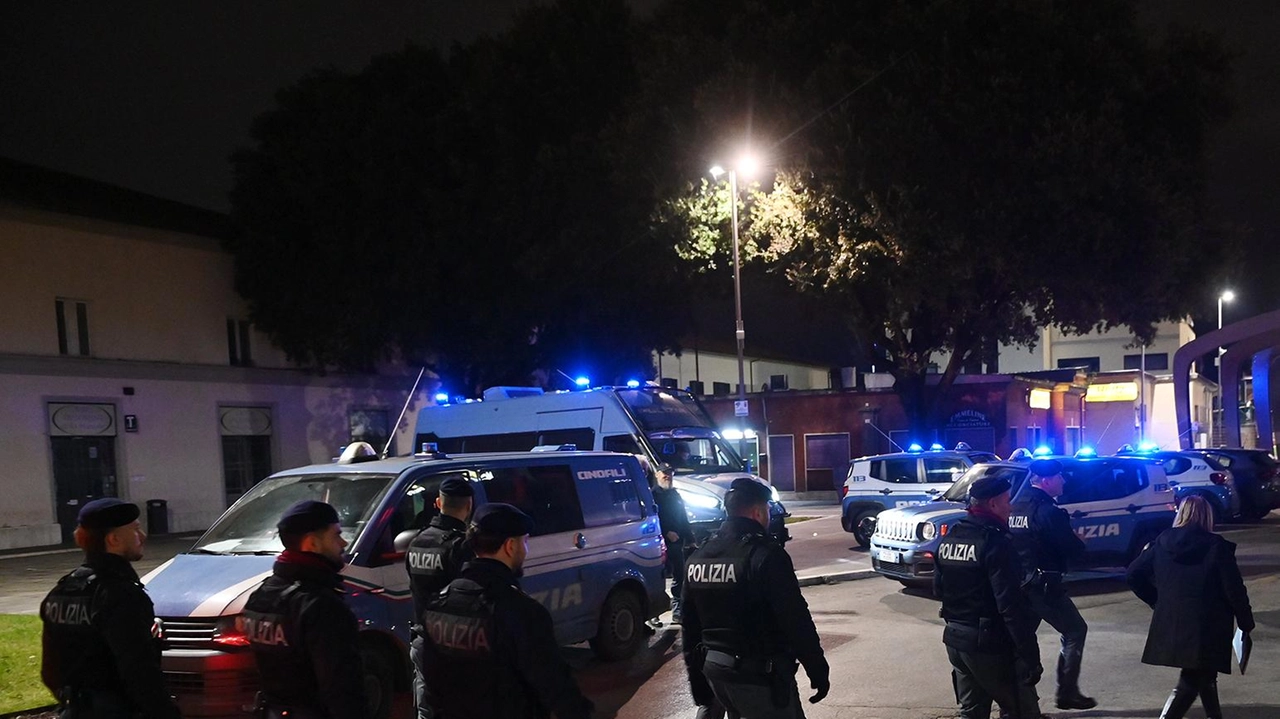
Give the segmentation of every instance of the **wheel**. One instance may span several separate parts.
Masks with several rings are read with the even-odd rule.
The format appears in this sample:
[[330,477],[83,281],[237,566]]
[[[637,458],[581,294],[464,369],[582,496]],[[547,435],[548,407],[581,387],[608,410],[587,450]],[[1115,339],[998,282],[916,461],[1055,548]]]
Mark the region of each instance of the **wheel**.
[[869,547],[871,542],[871,537],[874,532],[874,520],[878,513],[877,511],[869,509],[864,509],[854,516],[851,522],[853,530],[854,537],[860,547],[865,549]]
[[1248,521],[1259,521],[1270,513],[1270,509],[1250,504],[1241,508],[1241,514],[1242,518]]
[[364,677],[363,681],[367,704],[367,716],[371,719],[389,719],[394,689],[392,664],[381,650],[370,646],[361,650]]
[[637,652],[646,642],[646,636],[643,630],[644,620],[641,600],[632,592],[624,589],[616,589],[607,598],[601,610],[599,628],[596,637],[590,640],[590,645],[597,655],[606,660],[617,660],[629,658]]

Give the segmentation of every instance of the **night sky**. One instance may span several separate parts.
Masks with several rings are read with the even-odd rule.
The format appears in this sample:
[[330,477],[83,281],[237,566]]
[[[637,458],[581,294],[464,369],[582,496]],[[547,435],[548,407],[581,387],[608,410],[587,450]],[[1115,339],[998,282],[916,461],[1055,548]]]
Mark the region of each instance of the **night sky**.
[[[0,155],[216,210],[226,210],[231,177],[228,155],[246,141],[250,119],[271,106],[274,92],[321,65],[358,72],[373,56],[400,49],[408,41],[439,47],[505,28],[515,10],[531,0],[288,0],[135,0],[108,3],[8,0],[0,4]],[[1237,116],[1212,139],[1210,165],[1212,198],[1224,218],[1251,230],[1249,273],[1231,279],[1241,299],[1227,313],[1227,321],[1279,308],[1280,240],[1280,42],[1280,9],[1275,0],[1142,0],[1143,14],[1152,20],[1173,19],[1220,34],[1236,54]],[[1205,288],[1188,288],[1206,296],[1205,320],[1212,319],[1214,290],[1208,277]],[[658,0],[637,0],[633,4],[643,11]]]

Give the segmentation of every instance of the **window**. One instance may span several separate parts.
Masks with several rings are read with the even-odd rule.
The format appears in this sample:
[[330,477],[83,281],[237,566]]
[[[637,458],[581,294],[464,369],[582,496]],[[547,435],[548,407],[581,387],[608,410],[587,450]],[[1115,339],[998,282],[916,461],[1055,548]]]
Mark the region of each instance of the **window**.
[[630,435],[613,435],[602,438],[602,447],[603,451],[624,453],[629,454],[642,454],[641,450],[635,438]]
[[229,317],[226,322],[229,357],[230,364],[234,366],[252,366],[253,364],[250,341],[250,322],[243,320],[237,320]]
[[705,394],[705,386],[702,381],[694,380],[690,381],[688,389],[690,393],[701,396]]
[[1171,477],[1179,475],[1185,472],[1191,468],[1192,464],[1190,459],[1182,456],[1171,456],[1164,459],[1161,463],[1166,475]]
[[932,459],[924,458],[925,479],[926,483],[953,483],[967,468],[964,462],[958,459]]
[[915,484],[919,482],[917,462],[916,458],[900,458],[894,459],[879,460],[872,463],[871,474],[880,480],[893,483]]
[[582,505],[588,508],[585,518],[585,525],[589,527],[604,526],[642,519],[643,512],[636,486],[637,479],[634,474],[637,469],[633,463],[620,459],[610,460],[591,460],[575,465],[577,470],[621,470],[625,477],[583,477],[579,475],[576,482],[576,489]]
[[1029,448],[1034,449],[1039,447],[1041,443],[1041,436],[1042,428],[1037,426],[1027,426],[1027,436]]
[[363,409],[349,411],[349,442],[361,441],[369,443],[378,452],[382,452],[383,448],[388,446],[388,440],[392,439],[388,456],[395,456],[394,441],[390,435],[387,411],[378,409]]
[[[1145,369],[1148,371],[1163,371],[1168,370],[1168,353],[1148,353],[1145,357]],[[1124,369],[1129,370],[1141,370],[1143,367],[1143,354],[1130,354],[1124,356]]]
[[1100,371],[1100,361],[1099,357],[1083,357],[1079,358],[1066,358],[1057,360],[1057,369],[1081,368],[1080,367],[1086,368],[1090,372],[1096,373]]
[[514,505],[530,516],[534,523],[533,536],[537,536],[583,529],[584,523],[574,478],[568,465],[556,465],[504,467],[493,470],[493,477],[485,483],[485,494],[489,502],[504,502]]
[[726,382],[713,382],[713,394],[716,396],[726,396],[730,394],[731,390],[730,384]]
[[784,390],[788,389],[788,380],[787,375],[783,374],[771,375],[769,382],[769,389],[774,390]]
[[59,352],[62,355],[90,356],[89,332],[87,314],[87,303],[82,301],[58,298],[55,302]]
[[228,506],[267,476],[271,474],[270,435],[237,436],[225,435],[222,438],[222,448],[225,489],[225,499]]
[[1124,463],[1106,462],[1081,464],[1064,470],[1063,474],[1065,482],[1063,494],[1058,501],[1060,505],[1121,499],[1146,486],[1146,479],[1137,463]]
[[663,377],[660,381],[661,386],[674,389],[678,387],[678,382],[676,378]]

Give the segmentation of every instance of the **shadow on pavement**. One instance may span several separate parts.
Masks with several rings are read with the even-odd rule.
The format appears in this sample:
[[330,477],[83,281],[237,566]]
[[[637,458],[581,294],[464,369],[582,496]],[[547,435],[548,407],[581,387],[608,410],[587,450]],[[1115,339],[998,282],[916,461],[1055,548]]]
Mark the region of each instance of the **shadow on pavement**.
[[[1163,704],[1150,709],[1096,709],[1069,713],[1069,717],[1084,719],[1106,719],[1136,717],[1148,718],[1160,716]],[[1229,702],[1223,702],[1223,715],[1235,719],[1273,719],[1280,716],[1280,705],[1251,705],[1245,706],[1233,705]],[[1203,712],[1197,703],[1188,713],[1189,717],[1202,716]]]
[[[673,625],[665,625],[649,641],[648,646],[629,659],[621,662],[603,662],[585,645],[563,648],[563,654],[574,670],[575,677],[583,691],[596,705],[593,715],[597,719],[612,719],[628,703],[638,690],[664,665],[671,661],[681,662],[681,673],[683,666],[677,641],[680,633]],[[687,698],[680,697],[681,703],[687,703]]]

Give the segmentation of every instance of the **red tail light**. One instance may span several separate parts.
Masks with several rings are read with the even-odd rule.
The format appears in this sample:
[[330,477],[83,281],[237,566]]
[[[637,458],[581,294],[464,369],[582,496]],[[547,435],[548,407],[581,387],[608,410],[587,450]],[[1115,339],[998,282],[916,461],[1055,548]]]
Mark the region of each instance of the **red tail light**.
[[841,499],[845,498],[848,494],[849,488],[847,484],[845,484],[840,486],[840,493]]
[[1210,475],[1210,481],[1215,485],[1225,485],[1227,481],[1227,477],[1225,473],[1219,472],[1212,472]]

